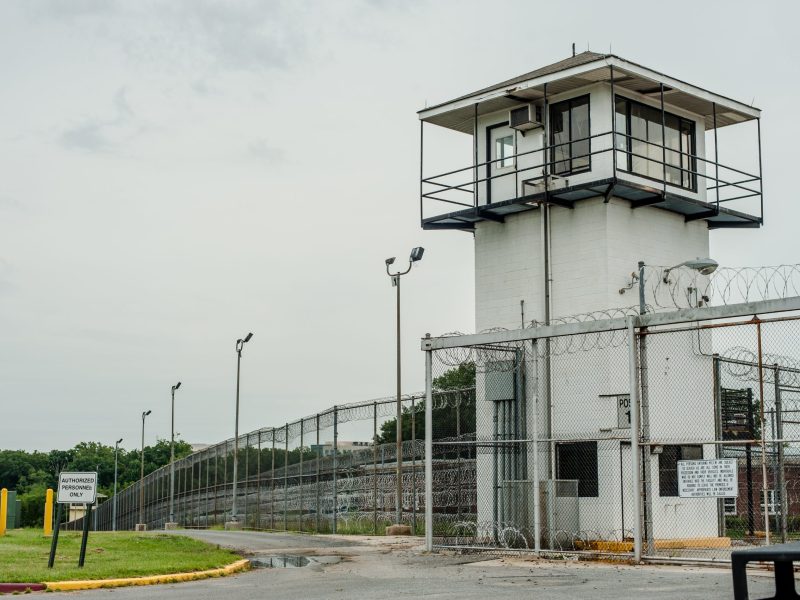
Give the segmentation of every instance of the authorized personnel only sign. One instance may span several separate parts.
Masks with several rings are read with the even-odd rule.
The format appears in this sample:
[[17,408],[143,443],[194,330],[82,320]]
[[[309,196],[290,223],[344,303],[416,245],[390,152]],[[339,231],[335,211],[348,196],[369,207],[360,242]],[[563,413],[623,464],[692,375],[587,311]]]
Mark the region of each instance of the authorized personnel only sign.
[[677,461],[679,496],[683,498],[729,497],[736,497],[738,493],[738,483],[736,459],[712,459],[710,460],[685,460]]
[[98,477],[97,472],[61,472],[59,479],[57,502],[63,504],[93,504],[96,498],[97,484]]

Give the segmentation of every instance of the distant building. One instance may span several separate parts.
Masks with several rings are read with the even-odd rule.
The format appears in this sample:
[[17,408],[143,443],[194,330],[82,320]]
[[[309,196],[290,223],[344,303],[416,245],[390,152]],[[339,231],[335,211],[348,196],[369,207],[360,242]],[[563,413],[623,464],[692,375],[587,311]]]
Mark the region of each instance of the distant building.
[[[367,448],[372,446],[371,442],[363,441],[337,441],[337,453],[340,454],[360,449]],[[314,444],[310,445],[310,450],[315,453],[319,454],[323,457],[328,457],[333,456],[334,450],[333,442],[327,442],[318,445]]]

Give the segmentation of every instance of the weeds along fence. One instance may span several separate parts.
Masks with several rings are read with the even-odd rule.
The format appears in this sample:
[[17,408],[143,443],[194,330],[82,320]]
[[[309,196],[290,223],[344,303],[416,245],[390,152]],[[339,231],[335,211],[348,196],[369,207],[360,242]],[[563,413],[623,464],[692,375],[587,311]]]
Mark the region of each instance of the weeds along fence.
[[426,540],[429,548],[518,552],[621,555],[635,559],[726,561],[733,548],[800,539],[800,351],[800,297],[781,300],[683,310],[474,334],[423,339],[428,397],[438,394],[437,383],[465,370],[474,372],[474,411],[465,418],[463,405],[441,405],[424,415],[433,435],[426,442]]
[[[336,406],[311,416],[278,427],[261,429],[239,436],[236,512],[243,528],[325,533],[382,533],[386,525],[397,523],[397,452],[395,431],[397,400],[388,398]],[[174,521],[181,527],[192,528],[222,527],[230,518],[233,504],[233,467],[234,443],[231,439],[175,461]],[[424,424],[417,416],[423,407],[422,394],[402,397],[403,433],[401,469],[402,491],[401,521],[418,533],[422,522],[423,475],[422,464]],[[117,494],[116,529],[133,529],[142,521],[150,529],[163,528],[170,518],[170,466],[154,471]],[[110,530],[114,527],[113,498],[95,508],[92,518],[97,529]],[[70,523],[69,528],[82,526],[79,520]]]

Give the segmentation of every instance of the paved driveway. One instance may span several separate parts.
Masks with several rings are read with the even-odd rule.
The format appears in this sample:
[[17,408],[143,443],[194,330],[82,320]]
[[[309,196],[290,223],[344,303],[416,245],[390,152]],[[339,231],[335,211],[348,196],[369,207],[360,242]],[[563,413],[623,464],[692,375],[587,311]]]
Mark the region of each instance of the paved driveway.
[[[568,599],[615,600],[621,598],[656,600],[733,598],[730,569],[718,568],[619,565],[596,562],[570,562],[510,559],[488,560],[486,556],[474,555],[463,556],[427,555],[420,552],[419,540],[404,538],[355,538],[247,532],[186,531],[177,533],[255,554],[278,554],[285,552],[321,558],[323,564],[305,568],[257,569],[237,576],[162,586],[136,587],[69,593],[70,598],[127,600],[137,598],[174,600],[317,599],[378,599],[419,598],[473,600],[530,599],[555,600]],[[770,576],[751,576],[751,597],[760,598],[775,594]]]

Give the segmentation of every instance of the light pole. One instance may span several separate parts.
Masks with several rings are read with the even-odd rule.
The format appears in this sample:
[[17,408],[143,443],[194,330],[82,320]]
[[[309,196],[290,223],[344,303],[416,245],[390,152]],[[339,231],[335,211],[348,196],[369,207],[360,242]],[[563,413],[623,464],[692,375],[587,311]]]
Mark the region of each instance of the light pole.
[[[639,387],[639,412],[641,431],[641,441],[644,446],[644,462],[642,471],[644,483],[644,506],[645,550],[649,553],[654,552],[653,523],[653,495],[651,469],[652,471],[650,428],[647,335],[640,335],[638,349],[638,358],[640,378]],[[707,258],[689,260],[664,270],[660,280],[665,284],[670,285],[669,275],[672,270],[682,267],[687,267],[703,275],[709,275],[715,271],[719,264],[715,260]],[[645,293],[645,261],[638,261],[638,275],[632,278],[631,285],[638,279],[639,303],[639,312],[641,316],[647,313],[647,309]],[[638,435],[639,424],[632,423],[632,435]],[[647,327],[640,327],[641,334],[647,333]],[[633,448],[636,448],[636,440],[632,439]],[[624,293],[626,288],[622,288],[619,293]],[[636,483],[637,490],[640,484]]]
[[139,522],[135,528],[139,531],[143,531],[146,529],[146,525],[144,521],[144,484],[143,480],[144,476],[144,440],[145,420],[147,416],[151,414],[152,410],[148,410],[142,413],[142,424],[141,447],[141,461],[140,480],[139,485],[140,489],[139,506]]
[[175,474],[174,457],[174,445],[175,431],[174,427],[175,421],[175,391],[181,387],[181,381],[171,387],[171,431],[170,454],[170,492],[169,515],[169,524],[165,525],[165,529],[171,527],[175,527],[174,510],[174,478]]
[[119,444],[124,440],[121,438],[115,442],[115,452],[114,475],[114,489],[113,493],[112,516],[112,531],[116,531],[117,515],[117,491],[118,469],[118,456]]
[[241,355],[244,344],[250,341],[253,336],[252,331],[243,339],[237,339],[235,348],[237,355],[236,399],[235,406],[235,425],[234,446],[233,469],[232,510],[231,508],[231,527],[236,528],[238,525],[238,520],[236,503],[237,497],[237,483],[238,461],[239,405],[240,378]]
[[409,273],[414,263],[420,261],[424,253],[424,247],[414,247],[410,254],[408,268],[404,271],[399,271],[391,274],[390,267],[395,261],[395,257],[387,258],[385,262],[387,275],[391,278],[392,284],[396,289],[396,372],[397,404],[396,429],[396,452],[397,456],[396,467],[396,525],[401,524],[402,516],[402,414],[401,391],[401,307],[400,284],[402,276]]

